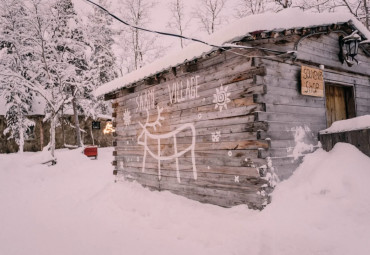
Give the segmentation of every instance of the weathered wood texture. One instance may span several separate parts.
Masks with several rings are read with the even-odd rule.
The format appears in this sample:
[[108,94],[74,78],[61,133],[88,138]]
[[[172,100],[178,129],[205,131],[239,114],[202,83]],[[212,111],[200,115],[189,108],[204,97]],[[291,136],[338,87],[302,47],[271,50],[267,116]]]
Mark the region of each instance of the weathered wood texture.
[[321,64],[335,69],[351,73],[356,73],[365,75],[370,76],[370,69],[368,68],[370,64],[370,58],[364,52],[360,47],[359,50],[359,54],[355,57],[361,64],[348,67],[347,64],[342,64],[339,60],[338,56],[339,50],[339,39],[340,33],[331,33],[328,35],[316,36],[312,36],[302,40],[298,45],[297,49],[298,59],[319,65]]
[[255,96],[254,101],[265,104],[266,112],[260,112],[256,113],[256,120],[260,121],[264,121],[268,123],[268,130],[260,132],[261,138],[270,140],[270,145],[268,150],[264,152],[266,157],[271,157],[272,165],[276,174],[280,180],[286,179],[290,176],[301,161],[301,155],[309,151],[299,151],[297,145],[304,143],[313,146],[317,145],[317,132],[326,127],[325,106],[324,98],[307,96],[301,95],[300,90],[299,78],[301,69],[299,64],[291,64],[264,59],[259,61],[266,67],[266,76],[262,77],[257,77],[258,82],[266,86],[266,94]]
[[343,132],[324,134],[319,134],[319,139],[321,143],[324,150],[329,151],[333,148],[336,143],[341,142],[349,143],[355,146],[362,152],[366,155],[370,157],[370,129],[364,129],[360,130],[356,130]]
[[199,59],[190,65],[180,66],[155,78],[140,82],[130,89],[121,90],[113,103],[116,131],[114,172],[128,180],[134,180],[151,189],[166,190],[200,201],[227,207],[239,204],[246,204],[251,208],[262,208],[269,200],[268,194],[271,190],[264,171],[260,171],[260,167],[266,167],[266,161],[260,151],[268,149],[269,142],[259,138],[258,133],[267,130],[266,121],[256,120],[255,112],[265,110],[265,105],[253,101],[255,97],[266,92],[266,87],[255,82],[255,75],[265,76],[265,67],[256,67],[249,58],[225,52],[216,52],[210,56]]
[[[255,95],[254,102],[265,104],[265,112],[257,112],[255,117],[257,121],[267,122],[268,129],[258,133],[260,139],[271,139],[269,150],[261,152],[264,157],[271,157],[274,169],[280,179],[287,179],[299,164],[301,157],[296,156],[307,152],[298,150],[302,143],[315,147],[318,142],[318,132],[327,127],[327,107],[325,98],[314,97],[301,95],[300,72],[302,65],[318,68],[320,64],[325,64],[324,77],[325,83],[340,86],[345,86],[354,90],[354,96],[355,110],[348,117],[370,114],[370,58],[360,50],[358,58],[362,63],[357,66],[349,67],[345,64],[340,63],[338,57],[339,50],[338,43],[338,36],[335,32],[328,35],[309,37],[300,41],[297,50],[298,58],[294,61],[283,61],[279,59],[264,59],[260,58],[256,60],[256,66],[264,66],[266,70],[266,76],[256,76],[256,84],[265,85],[266,94]],[[279,45],[280,49],[293,49],[294,43],[288,42],[284,45]],[[270,48],[268,44],[263,47]]]
[[[297,59],[293,60],[270,56],[257,50],[233,50],[245,56],[237,55],[227,51],[216,51],[211,54],[163,72],[108,95],[115,100],[113,104],[116,130],[114,172],[128,180],[135,180],[151,189],[166,190],[200,201],[225,206],[231,206],[245,202],[252,208],[261,208],[268,200],[268,194],[271,190],[264,170],[270,158],[276,173],[280,179],[287,179],[300,163],[303,155],[313,150],[318,143],[318,132],[327,127],[327,115],[326,97],[301,96],[300,71],[302,65],[316,68],[324,64],[324,83],[353,88],[355,116],[370,114],[370,59],[360,50],[358,57],[362,64],[351,67],[339,62],[338,33],[324,34],[302,38],[296,34],[282,38],[271,38],[252,41],[244,40],[244,44],[285,51],[297,50]],[[303,151],[301,144],[309,145]]]

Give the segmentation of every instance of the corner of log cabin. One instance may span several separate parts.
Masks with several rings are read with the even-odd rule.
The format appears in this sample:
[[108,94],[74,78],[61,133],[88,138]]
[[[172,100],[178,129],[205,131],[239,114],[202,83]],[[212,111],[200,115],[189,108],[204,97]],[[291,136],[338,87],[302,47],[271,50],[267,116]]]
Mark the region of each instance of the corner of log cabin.
[[255,83],[255,75],[264,76],[266,71],[264,66],[252,66],[252,60],[226,52],[217,52],[181,67],[171,68],[157,84],[152,83],[154,78],[147,78],[144,84],[139,83],[127,93],[121,93],[114,103],[116,137],[114,156],[115,171],[129,181],[136,181],[149,189],[166,190],[193,199],[226,207],[242,204],[247,204],[250,208],[261,209],[268,203],[269,184],[259,168],[267,165],[266,159],[261,156],[261,150],[268,150],[269,142],[259,138],[257,134],[268,129],[265,122],[256,120],[255,113],[266,110],[264,104],[253,102],[254,95],[267,93],[265,85]]
[[[287,44],[288,48],[298,44],[297,57],[294,61],[277,59],[260,58],[256,61],[256,65],[264,65],[267,73],[263,76],[256,75],[255,83],[266,85],[266,92],[253,95],[254,103],[265,103],[265,111],[256,113],[256,121],[265,121],[268,125],[268,130],[257,133],[259,138],[267,138],[271,141],[268,152],[261,150],[260,156],[270,158],[276,174],[282,180],[289,178],[301,162],[304,154],[297,158],[292,154],[296,144],[297,132],[304,130],[304,142],[317,148],[319,131],[327,128],[326,117],[327,108],[325,97],[316,97],[301,94],[301,67],[306,66],[314,68],[324,65],[324,84],[350,89],[351,88],[355,91],[354,100],[356,116],[370,113],[369,101],[370,89],[370,71],[369,67],[370,59],[366,52],[359,51],[357,58],[361,61],[361,64],[350,67],[341,64],[337,56],[339,52],[338,39],[338,33],[331,33],[328,29],[328,33],[305,37],[302,41],[300,36]],[[341,27],[349,33],[348,27]],[[331,27],[330,30],[337,30],[337,27]],[[304,30],[302,34],[311,32]],[[274,45],[266,44],[266,48]]]
[[[260,50],[249,50],[250,57],[238,55],[228,51],[215,51],[190,62],[171,68],[165,72],[130,85],[126,93],[121,92],[114,102],[116,136],[114,141],[115,171],[129,181],[136,181],[149,189],[166,190],[202,202],[228,207],[240,204],[247,204],[250,208],[261,209],[271,200],[269,195],[273,188],[267,176],[274,170],[281,180],[288,178],[299,164],[303,156],[295,158],[292,151],[296,145],[295,138],[299,130],[304,130],[307,141],[313,145],[318,141],[317,135],[318,131],[326,128],[326,111],[325,98],[302,95],[300,91],[300,71],[302,65],[316,67],[320,64],[325,65],[325,82],[353,86],[355,90],[356,115],[370,114],[370,69],[359,65],[350,69],[342,66],[337,59],[338,37],[337,33],[320,34],[320,36],[307,36],[301,41],[302,35],[310,35],[312,28],[298,29],[251,34],[240,44],[256,45],[278,50],[292,50],[298,43],[297,58],[272,58],[261,54]],[[360,60],[369,66],[369,58],[362,53]],[[326,31],[327,26],[315,31]],[[327,46],[324,50],[321,45]]]

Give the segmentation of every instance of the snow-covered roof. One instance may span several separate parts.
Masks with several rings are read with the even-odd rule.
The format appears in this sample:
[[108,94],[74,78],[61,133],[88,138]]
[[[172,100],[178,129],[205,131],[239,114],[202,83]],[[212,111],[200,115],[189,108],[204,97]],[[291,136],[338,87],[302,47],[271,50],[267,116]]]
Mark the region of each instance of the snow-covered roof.
[[[229,26],[209,36],[205,41],[215,45],[219,45],[240,39],[255,31],[263,31],[282,30],[295,28],[319,26],[350,22],[355,26],[364,37],[368,40],[370,39],[370,33],[363,24],[352,15],[348,13],[316,13],[304,12],[297,9],[288,9],[277,13],[267,13],[249,16],[238,20]],[[205,44],[193,43],[183,49],[172,53],[145,66],[99,87],[95,92],[96,97],[107,94],[121,88],[128,86],[128,85],[159,73],[172,67],[177,66],[185,62],[193,60],[212,51],[214,48]]]
[[335,121],[330,127],[324,130],[320,131],[320,134],[335,133],[348,131],[364,129],[370,129],[370,115],[363,115],[365,116],[360,116],[355,118],[344,120],[339,121]]

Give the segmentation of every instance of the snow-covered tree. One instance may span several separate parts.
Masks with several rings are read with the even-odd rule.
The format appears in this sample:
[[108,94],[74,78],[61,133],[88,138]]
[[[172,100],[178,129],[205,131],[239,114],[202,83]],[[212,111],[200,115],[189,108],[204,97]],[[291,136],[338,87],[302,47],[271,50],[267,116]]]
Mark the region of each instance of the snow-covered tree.
[[[25,24],[23,18],[25,14],[25,9],[19,1],[11,0],[0,0],[2,7],[0,14],[0,70],[8,70],[27,79],[27,62],[31,53],[27,47],[27,43],[21,40],[23,36],[27,33]],[[14,138],[19,147],[19,152],[23,152],[26,132],[35,123],[26,117],[31,109],[33,96],[32,92],[24,86],[23,81],[13,76],[8,76],[0,80],[0,94],[6,99],[6,115],[7,127],[3,134],[10,134],[9,139]]]
[[47,107],[45,110],[46,115],[45,120],[50,120],[51,124],[50,134],[51,132],[50,146],[51,154],[54,159],[54,155],[55,145],[55,129],[57,121],[58,113],[63,105],[70,99],[64,92],[66,84],[60,82],[61,78],[60,76],[61,70],[66,68],[63,64],[58,62],[56,47],[55,41],[51,40],[52,36],[55,31],[51,30],[54,17],[51,11],[51,5],[55,1],[35,0],[29,0],[20,3],[25,10],[25,15],[17,18],[22,21],[23,32],[17,34],[17,40],[21,57],[18,59],[21,64],[21,68],[17,71],[9,66],[0,71],[0,75],[4,81],[15,81],[29,90],[33,91],[39,96],[43,97],[47,103]]
[[71,102],[74,116],[76,138],[77,146],[82,146],[82,144],[78,114],[79,114],[78,109],[78,97],[87,92],[89,86],[84,81],[84,74],[87,70],[87,63],[85,51],[87,47],[86,38],[79,20],[75,11],[71,0],[59,0],[50,7],[53,14],[53,21],[51,24],[52,35],[51,40],[54,44],[54,50],[56,54],[52,55],[56,59],[54,67],[56,77],[56,81],[61,87],[65,87],[64,93],[69,93],[72,98]]
[[[87,25],[87,32],[89,39],[89,43],[91,52],[89,61],[91,73],[91,82],[96,82],[95,86],[98,86],[107,82],[108,82],[117,77],[117,68],[115,64],[116,58],[113,52],[112,47],[114,43],[113,35],[113,31],[111,27],[112,23],[112,19],[104,12],[98,8],[94,7],[94,12],[88,16],[89,22]],[[102,4],[102,1],[98,1]]]
[[0,92],[6,100],[6,119],[7,127],[4,131],[4,134],[10,134],[9,139],[14,139],[19,147],[19,152],[23,153],[24,149],[24,142],[28,137],[28,130],[35,126],[35,122],[26,117],[31,110],[32,102],[32,93],[26,88],[17,83],[13,84],[9,81],[6,88]]

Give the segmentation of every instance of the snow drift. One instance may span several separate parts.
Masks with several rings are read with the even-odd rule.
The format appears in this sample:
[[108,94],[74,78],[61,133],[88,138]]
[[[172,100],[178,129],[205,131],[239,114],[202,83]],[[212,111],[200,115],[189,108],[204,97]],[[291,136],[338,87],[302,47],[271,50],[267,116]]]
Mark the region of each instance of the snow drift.
[[304,161],[291,178],[279,184],[273,194],[273,202],[262,212],[250,210],[243,205],[228,209],[200,203],[165,192],[152,192],[135,183],[115,182],[110,164],[112,149],[99,149],[99,160],[90,160],[78,151],[58,150],[58,165],[50,167],[39,164],[45,156],[41,153],[32,153],[0,155],[0,254],[9,255],[54,255],[149,254],[301,254],[370,254],[370,248],[370,201],[368,180],[370,180],[370,159],[349,144],[337,144],[331,152],[326,152],[320,149],[305,157]]

